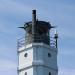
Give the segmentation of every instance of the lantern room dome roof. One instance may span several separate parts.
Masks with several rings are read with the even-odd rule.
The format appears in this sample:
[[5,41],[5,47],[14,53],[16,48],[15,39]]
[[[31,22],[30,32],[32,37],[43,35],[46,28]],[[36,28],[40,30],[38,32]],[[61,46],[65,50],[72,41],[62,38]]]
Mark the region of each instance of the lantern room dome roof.
[[[49,29],[51,28],[51,24],[49,22],[43,21],[36,21],[36,25],[40,26],[44,28]],[[24,27],[26,28],[32,25],[32,21],[25,23]]]

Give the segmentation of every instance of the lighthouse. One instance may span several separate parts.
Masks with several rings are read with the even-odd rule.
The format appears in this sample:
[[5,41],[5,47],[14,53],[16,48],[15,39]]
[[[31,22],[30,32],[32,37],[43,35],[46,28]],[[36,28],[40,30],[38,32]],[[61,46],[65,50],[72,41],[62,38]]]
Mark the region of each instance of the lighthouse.
[[57,44],[57,40],[58,36],[57,33],[53,36],[55,37],[51,37],[50,35],[50,31],[53,27],[54,28],[49,22],[44,21],[40,21],[36,19],[36,10],[32,10],[32,21],[30,21],[26,23],[25,23],[23,27],[18,27],[24,30],[25,32],[25,37],[18,40],[18,53],[17,51],[18,55],[18,68],[17,72],[18,70],[18,75],[58,75],[58,71],[57,60],[57,55],[58,51]]

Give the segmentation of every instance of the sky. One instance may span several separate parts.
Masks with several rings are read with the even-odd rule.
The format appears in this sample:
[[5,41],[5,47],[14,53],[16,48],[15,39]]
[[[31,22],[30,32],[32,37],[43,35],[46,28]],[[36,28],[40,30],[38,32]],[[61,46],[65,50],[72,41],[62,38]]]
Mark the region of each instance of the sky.
[[23,26],[25,21],[26,22],[33,20],[32,19],[32,10],[35,9],[37,10],[37,16],[38,20],[49,21],[53,26],[57,26],[57,28],[56,28],[58,32],[59,36],[58,43],[58,75],[75,75],[75,49],[74,51],[75,47],[75,0],[0,0],[0,75],[17,75],[17,66],[18,62],[17,57],[18,59],[17,54],[17,39],[24,36],[24,31],[20,29],[18,29],[19,26]]

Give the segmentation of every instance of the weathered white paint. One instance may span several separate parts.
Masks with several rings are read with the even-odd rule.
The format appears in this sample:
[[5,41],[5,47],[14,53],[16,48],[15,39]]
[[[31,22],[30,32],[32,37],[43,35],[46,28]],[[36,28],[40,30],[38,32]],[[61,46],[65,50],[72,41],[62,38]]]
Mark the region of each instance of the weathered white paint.
[[[49,72],[51,72],[51,75],[57,75],[58,71],[57,64],[57,52],[58,52],[56,48],[52,47],[49,46],[42,43],[33,43],[31,44],[30,44],[25,47],[18,49],[19,61],[19,75],[25,75],[25,72],[27,72],[27,75],[49,75]],[[26,57],[24,57],[25,52],[26,53],[28,53],[28,56]],[[51,55],[51,57],[48,57],[48,53],[52,54]]]
[[29,68],[29,69],[21,71],[20,73],[19,71],[19,75],[25,75],[25,72],[27,72],[27,75],[33,75],[33,68]]

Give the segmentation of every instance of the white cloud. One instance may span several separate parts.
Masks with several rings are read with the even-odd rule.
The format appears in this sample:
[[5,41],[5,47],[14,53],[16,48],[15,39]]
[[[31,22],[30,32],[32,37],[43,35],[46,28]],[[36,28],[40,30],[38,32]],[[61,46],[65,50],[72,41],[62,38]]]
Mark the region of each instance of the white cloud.
[[15,29],[13,33],[13,30],[14,29],[13,25],[17,26],[16,25],[16,24],[5,21],[6,22],[0,21],[0,32],[4,33],[11,34],[15,33]]
[[4,59],[0,59],[0,71],[9,71],[10,73],[10,70],[17,70],[17,66],[16,62],[15,62],[8,60]]
[[65,69],[59,69],[58,75],[75,75],[75,69],[67,69],[63,68]]
[[0,12],[1,10],[0,14],[1,12],[6,14],[7,13],[12,13],[18,15],[16,14],[21,15],[29,13],[29,11],[31,11],[32,6],[28,5],[25,4],[25,5],[15,1],[7,0],[2,0],[4,1],[0,1]]
[[0,59],[0,75],[17,75],[17,66],[16,62],[6,59]]
[[59,52],[60,53],[58,54],[63,56],[64,55],[73,57],[71,56],[75,56],[75,51],[73,50],[72,52],[71,49],[67,49],[67,51],[65,47],[63,50]]
[[5,24],[0,22],[0,32],[6,33],[10,33],[10,32],[5,25]]
[[59,38],[75,38],[75,36],[74,29],[66,28],[59,28],[58,31],[59,31],[58,35],[59,33]]

